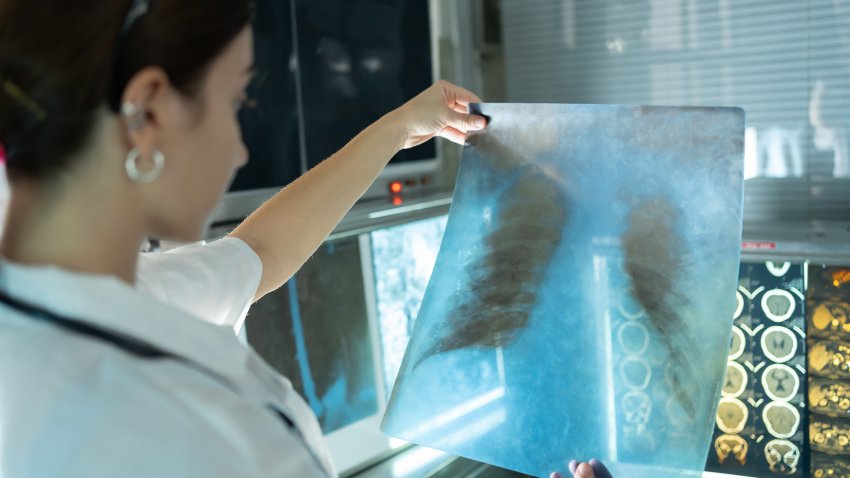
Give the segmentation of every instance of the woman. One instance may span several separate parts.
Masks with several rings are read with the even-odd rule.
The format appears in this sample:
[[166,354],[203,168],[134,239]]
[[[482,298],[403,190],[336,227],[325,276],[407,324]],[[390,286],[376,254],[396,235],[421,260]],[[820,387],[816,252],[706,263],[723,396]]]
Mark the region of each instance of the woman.
[[[248,158],[235,117],[251,74],[252,51],[249,6],[247,0],[126,0],[55,0],[48,6],[28,0],[4,0],[0,5],[0,142],[5,148],[12,195],[0,261],[0,475],[12,477],[83,476],[271,476],[314,477],[335,475],[317,422],[289,382],[237,341],[231,327],[238,326],[251,302],[280,286],[303,264],[399,149],[413,147],[437,135],[462,144],[468,132],[485,127],[485,119],[466,113],[466,105],[480,100],[471,93],[442,81],[373,124],[333,156],[275,196],[225,239],[206,246],[191,246],[169,254],[139,257],[140,243],[149,235],[187,243],[200,240],[206,219],[234,173]],[[573,472],[593,476],[585,463]]]

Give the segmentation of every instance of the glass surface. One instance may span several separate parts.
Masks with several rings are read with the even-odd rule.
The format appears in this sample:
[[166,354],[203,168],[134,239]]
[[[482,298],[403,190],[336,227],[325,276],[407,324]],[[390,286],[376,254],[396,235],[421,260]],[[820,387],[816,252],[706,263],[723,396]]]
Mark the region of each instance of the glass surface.
[[247,331],[249,343],[273,366],[291,380],[296,391],[303,396],[318,418],[325,434],[374,414],[378,411],[374,363],[365,300],[358,237],[325,243],[289,282],[253,305],[249,313]]
[[242,110],[239,115],[243,138],[249,153],[249,161],[237,174],[231,187],[231,191],[236,191],[284,186],[300,176],[301,169],[296,89],[296,65],[293,46],[291,4],[289,0],[259,0],[254,3],[255,14],[253,20],[255,77],[248,89],[248,95],[255,104]]
[[[429,2],[417,0],[360,0],[354,3],[335,0],[256,0],[253,24],[256,77],[248,91],[256,106],[244,109],[239,116],[244,140],[250,155],[249,163],[239,171],[230,190],[235,191],[285,186],[302,174],[302,157],[309,169],[333,154],[369,125],[431,85],[433,81]],[[393,163],[436,158],[434,141],[421,146],[400,152],[392,159]]]
[[429,281],[446,226],[447,216],[433,218],[371,232],[371,242],[376,294],[376,303],[385,379],[388,394],[394,383],[417,315]]
[[[307,161],[310,166],[316,165],[337,151],[364,128],[431,85],[433,75],[428,1],[418,0],[361,0],[354,2],[338,0],[296,0],[296,20]],[[393,162],[399,162],[435,158],[434,141],[400,153],[393,158]]]
[[492,118],[490,125],[464,153],[445,235],[383,423],[383,429],[392,436],[536,476],[565,470],[569,459],[601,458],[617,477],[642,478],[700,476],[706,462],[731,333],[741,234],[743,111],[724,108],[668,108],[582,105],[483,104],[480,112]]

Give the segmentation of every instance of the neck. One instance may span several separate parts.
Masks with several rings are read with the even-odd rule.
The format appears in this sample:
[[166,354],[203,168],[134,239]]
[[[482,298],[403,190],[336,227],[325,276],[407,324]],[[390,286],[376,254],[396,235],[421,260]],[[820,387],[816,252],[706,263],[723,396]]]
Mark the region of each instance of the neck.
[[4,236],[0,245],[0,255],[13,262],[29,265],[51,265],[76,272],[115,276],[129,284],[134,284],[138,252],[144,236],[142,227],[127,226],[143,224],[131,204],[113,191],[108,191],[94,183],[89,187],[64,187],[60,184],[43,184],[22,180],[14,185]]

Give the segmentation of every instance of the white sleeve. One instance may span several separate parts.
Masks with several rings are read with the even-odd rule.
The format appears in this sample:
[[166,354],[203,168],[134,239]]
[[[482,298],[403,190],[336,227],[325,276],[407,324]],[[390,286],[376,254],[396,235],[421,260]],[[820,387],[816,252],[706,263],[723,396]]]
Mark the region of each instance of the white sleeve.
[[137,268],[137,285],[139,289],[166,303],[211,323],[232,327],[239,332],[258,288],[262,274],[262,264],[256,253],[244,242],[238,238],[229,237],[207,244],[196,244],[180,247],[164,253],[141,253]]

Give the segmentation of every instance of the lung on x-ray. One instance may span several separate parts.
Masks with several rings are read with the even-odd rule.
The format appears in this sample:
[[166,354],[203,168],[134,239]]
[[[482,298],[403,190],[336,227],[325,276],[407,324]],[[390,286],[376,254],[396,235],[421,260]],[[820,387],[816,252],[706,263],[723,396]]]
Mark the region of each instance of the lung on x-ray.
[[382,425],[388,435],[535,476],[566,470],[569,460],[601,459],[618,478],[699,477],[706,462],[731,333],[742,226],[744,113],[737,108],[695,108],[577,105],[482,104],[475,107],[491,121],[486,131],[472,138],[464,152],[445,235]]

